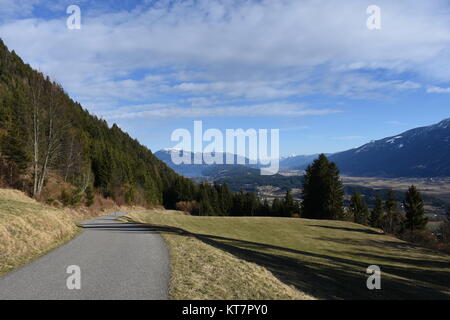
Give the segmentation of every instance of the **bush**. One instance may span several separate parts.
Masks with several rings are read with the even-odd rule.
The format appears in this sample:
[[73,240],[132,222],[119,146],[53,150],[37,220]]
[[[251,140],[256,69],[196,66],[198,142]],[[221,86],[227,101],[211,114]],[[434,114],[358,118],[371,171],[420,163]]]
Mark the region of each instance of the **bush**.
[[63,205],[65,206],[69,206],[71,203],[71,198],[69,194],[64,188],[61,192],[60,199]]
[[347,208],[344,208],[342,212],[338,215],[336,216],[336,220],[352,222],[354,221],[354,215],[352,211]]
[[71,204],[72,206],[76,206],[80,205],[82,198],[82,194],[80,189],[74,189],[71,196]]
[[447,219],[443,221],[439,228],[439,231],[441,239],[443,243],[450,244],[450,220],[448,219]]
[[408,231],[403,232],[400,237],[401,239],[424,247],[435,249],[437,249],[439,245],[439,243],[438,239],[431,231],[427,230],[415,231],[410,232],[412,231],[406,230]]
[[175,206],[177,210],[186,212],[191,214],[192,215],[198,215],[198,214],[200,207],[197,201],[193,200],[194,201],[183,201],[177,202]]
[[51,206],[55,205],[56,200],[52,198],[48,198],[46,201],[46,204]]
[[85,191],[85,200],[86,198],[85,205],[88,207],[92,206],[94,202],[94,193],[92,187],[87,187]]

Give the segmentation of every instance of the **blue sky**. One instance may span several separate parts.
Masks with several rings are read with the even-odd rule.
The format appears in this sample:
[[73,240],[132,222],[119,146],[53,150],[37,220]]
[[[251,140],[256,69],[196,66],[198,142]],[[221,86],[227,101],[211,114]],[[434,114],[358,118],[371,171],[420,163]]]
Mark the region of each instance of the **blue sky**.
[[[171,132],[179,127],[193,130],[193,120],[202,120],[205,128],[280,129],[280,150],[282,155],[340,151],[359,146],[369,141],[396,134],[414,127],[432,124],[450,116],[450,10],[446,1],[380,1],[348,0],[342,3],[330,0],[285,0],[275,1],[255,0],[119,1],[63,0],[55,1],[33,0],[0,0],[0,37],[26,61],[62,84],[69,94],[91,112],[104,118],[111,124],[115,123],[153,150],[176,145],[169,140]],[[81,6],[82,30],[68,30],[66,26],[66,8],[73,4]],[[381,8],[381,30],[368,30],[366,8],[373,3]]]

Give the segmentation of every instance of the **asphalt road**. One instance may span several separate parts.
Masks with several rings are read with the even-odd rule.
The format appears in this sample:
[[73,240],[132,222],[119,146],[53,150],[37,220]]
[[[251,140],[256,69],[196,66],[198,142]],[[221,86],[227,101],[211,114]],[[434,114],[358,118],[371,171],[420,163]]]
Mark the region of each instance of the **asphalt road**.
[[[145,299],[168,299],[169,258],[166,246],[160,235],[152,232],[143,225],[117,222],[117,218],[126,213],[120,212],[112,215],[93,219],[80,224],[84,230],[80,235],[71,241],[33,262],[0,278],[0,299],[20,299],[65,300],[80,299],[84,300],[101,299],[113,300],[120,299]],[[77,267],[67,268],[71,266],[79,266],[79,274]],[[78,285],[82,285],[80,289],[76,289]]]

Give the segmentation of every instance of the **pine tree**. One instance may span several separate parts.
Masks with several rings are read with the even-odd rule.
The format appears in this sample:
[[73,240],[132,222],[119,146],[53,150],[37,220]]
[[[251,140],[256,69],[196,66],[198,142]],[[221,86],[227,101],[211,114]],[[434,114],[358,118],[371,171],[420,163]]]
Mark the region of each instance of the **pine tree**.
[[322,219],[335,219],[340,216],[342,216],[343,210],[343,200],[344,196],[342,184],[339,175],[339,171],[337,167],[334,163],[328,161],[327,157],[322,153],[307,169],[304,177],[303,192],[302,213],[305,218]]
[[264,199],[262,203],[261,203],[258,211],[258,215],[263,216],[270,216],[271,214],[271,209],[269,203],[267,199]]
[[244,214],[244,194],[242,190],[240,192],[235,194],[233,197],[232,202],[232,206],[230,211],[230,215],[233,216],[243,216]]
[[286,217],[290,217],[293,215],[292,214],[296,213],[297,206],[293,198],[290,190],[286,191],[286,192],[283,204],[283,212],[282,216]]
[[382,223],[382,227],[385,232],[393,234],[397,234],[401,230],[402,226],[402,217],[398,210],[397,204],[394,192],[390,189],[387,194],[387,199],[384,204],[385,214]]
[[413,184],[407,191],[405,201],[404,199],[403,204],[406,215],[405,227],[412,232],[415,230],[424,230],[428,220],[425,216],[424,208],[424,204],[420,193]]
[[366,225],[367,224],[368,216],[368,209],[366,204],[360,193],[360,192],[355,191],[352,195],[350,202],[350,210],[354,217],[354,222],[360,224]]
[[30,161],[30,158],[26,152],[24,148],[24,143],[17,134],[7,134],[1,141],[1,145],[0,145],[2,153],[3,153],[8,161],[15,163],[20,173],[22,173],[27,167]]
[[383,215],[383,203],[381,198],[378,194],[376,198],[375,206],[372,211],[370,217],[369,222],[370,226],[377,228],[380,228]]
[[273,216],[277,217],[281,216],[283,211],[283,207],[281,201],[277,198],[275,198],[272,203],[271,212],[271,216]]

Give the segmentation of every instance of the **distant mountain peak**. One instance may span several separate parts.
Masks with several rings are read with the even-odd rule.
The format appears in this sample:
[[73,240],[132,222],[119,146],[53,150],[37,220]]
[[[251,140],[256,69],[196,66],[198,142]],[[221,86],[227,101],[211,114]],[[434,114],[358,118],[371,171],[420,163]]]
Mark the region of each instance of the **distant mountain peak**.
[[450,118],[431,125],[412,129],[397,135],[370,142],[358,148],[338,153],[332,156],[331,160],[335,162],[344,174],[360,176],[416,177],[450,176]]
[[436,125],[438,127],[446,129],[450,127],[450,118],[446,118],[448,119],[443,120]]

